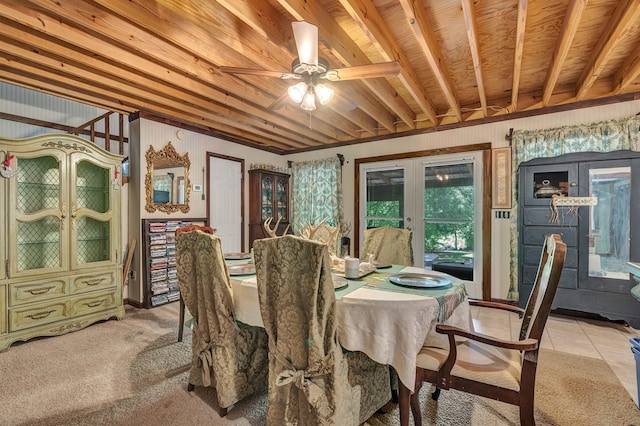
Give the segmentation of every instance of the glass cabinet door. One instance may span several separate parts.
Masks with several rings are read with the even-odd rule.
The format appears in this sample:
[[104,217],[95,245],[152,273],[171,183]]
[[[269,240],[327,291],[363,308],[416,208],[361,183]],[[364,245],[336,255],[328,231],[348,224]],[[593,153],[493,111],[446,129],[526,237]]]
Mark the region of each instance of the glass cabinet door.
[[273,207],[273,178],[270,176],[262,176],[261,181],[261,215],[262,221],[274,216]]
[[16,171],[15,176],[9,179],[9,208],[8,212],[11,231],[9,235],[9,246],[12,262],[9,267],[11,276],[30,275],[34,273],[53,272],[67,269],[68,262],[67,235],[69,223],[67,210],[64,203],[68,196],[65,186],[60,184],[66,180],[66,163],[64,153],[53,152],[44,154],[33,152],[25,153],[13,152]]
[[288,181],[282,177],[277,180],[277,200],[276,198],[277,205],[277,210],[278,218],[284,221],[288,221]]
[[115,230],[111,214],[114,197],[112,182],[114,174],[113,167],[99,165],[80,154],[74,154],[72,158],[71,183],[71,200],[70,204],[71,216],[71,256],[72,268],[81,268],[98,266],[101,262],[111,263],[115,262],[115,247],[111,247],[112,235]]
[[631,228],[632,210],[637,203],[633,197],[632,186],[632,168],[630,160],[623,160],[581,164],[581,196],[595,197],[596,204],[581,208],[580,236],[583,246],[589,249],[581,251],[579,287],[589,289],[627,293],[631,282],[630,276],[626,269],[626,264],[633,257],[631,242]]

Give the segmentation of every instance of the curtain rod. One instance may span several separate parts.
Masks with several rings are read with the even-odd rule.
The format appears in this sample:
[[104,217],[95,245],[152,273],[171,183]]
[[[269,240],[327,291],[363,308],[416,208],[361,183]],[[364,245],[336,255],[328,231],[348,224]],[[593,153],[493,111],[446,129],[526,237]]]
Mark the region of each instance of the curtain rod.
[[[339,153],[337,154],[336,154],[340,162],[340,165],[343,166],[344,166],[344,155]],[[293,163],[293,161],[288,161],[288,167],[291,168]]]

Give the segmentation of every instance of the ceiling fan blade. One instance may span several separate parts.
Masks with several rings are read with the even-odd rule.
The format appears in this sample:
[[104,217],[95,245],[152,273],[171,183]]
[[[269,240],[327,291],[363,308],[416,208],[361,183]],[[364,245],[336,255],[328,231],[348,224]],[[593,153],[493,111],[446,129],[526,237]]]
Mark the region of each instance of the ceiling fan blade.
[[393,60],[392,62],[380,63],[335,69],[329,70],[324,74],[319,77],[334,81],[339,81],[371,78],[397,76],[400,73],[401,69],[399,62]]
[[292,22],[292,26],[297,49],[299,62],[302,64],[307,64],[317,66],[318,64],[318,28],[314,25],[308,23],[304,21],[299,21],[297,22]]
[[237,67],[222,66],[217,69],[222,73],[243,74],[254,75],[284,79],[299,79],[302,77],[298,75],[290,73],[286,73],[275,71],[261,70],[257,69]]

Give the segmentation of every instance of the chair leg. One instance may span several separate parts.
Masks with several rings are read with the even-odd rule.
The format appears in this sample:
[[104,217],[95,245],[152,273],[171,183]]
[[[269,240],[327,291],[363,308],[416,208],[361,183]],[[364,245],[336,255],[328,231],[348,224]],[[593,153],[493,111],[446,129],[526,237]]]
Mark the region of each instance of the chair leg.
[[436,388],[433,392],[431,396],[433,400],[437,401],[440,395],[441,389],[442,388],[437,387]]
[[227,414],[227,408],[218,407],[217,411],[220,417],[225,417]]
[[410,404],[415,426],[422,426],[422,414],[420,406],[419,395],[419,389],[417,388],[415,392],[411,395],[411,399]]
[[189,392],[193,391],[195,387],[196,386],[190,383],[188,383],[187,390]]
[[399,403],[400,425],[403,426],[409,426],[410,401],[411,397],[410,390],[398,379],[399,397]]
[[185,306],[184,301],[181,297],[179,301],[180,306],[179,317],[178,341],[178,342],[182,342],[183,338],[184,324],[185,310]]

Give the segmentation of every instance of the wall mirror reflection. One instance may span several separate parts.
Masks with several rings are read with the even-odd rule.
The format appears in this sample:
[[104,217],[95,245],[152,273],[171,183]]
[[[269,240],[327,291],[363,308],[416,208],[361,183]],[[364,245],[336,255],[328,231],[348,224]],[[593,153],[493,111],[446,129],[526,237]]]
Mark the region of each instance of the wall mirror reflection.
[[181,155],[177,153],[170,141],[165,147],[158,151],[151,145],[146,153],[147,173],[145,180],[146,196],[146,208],[148,212],[162,211],[168,213],[180,211],[185,213],[190,211],[189,202],[190,189],[189,176],[190,161],[187,153]]

